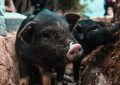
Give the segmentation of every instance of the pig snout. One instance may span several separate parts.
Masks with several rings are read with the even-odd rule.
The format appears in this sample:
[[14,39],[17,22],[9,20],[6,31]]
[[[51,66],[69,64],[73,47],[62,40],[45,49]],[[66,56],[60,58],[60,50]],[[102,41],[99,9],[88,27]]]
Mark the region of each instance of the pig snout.
[[83,51],[82,47],[79,43],[73,44],[73,42],[71,42],[70,45],[70,47],[66,55],[68,61],[73,61],[77,59],[82,55]]

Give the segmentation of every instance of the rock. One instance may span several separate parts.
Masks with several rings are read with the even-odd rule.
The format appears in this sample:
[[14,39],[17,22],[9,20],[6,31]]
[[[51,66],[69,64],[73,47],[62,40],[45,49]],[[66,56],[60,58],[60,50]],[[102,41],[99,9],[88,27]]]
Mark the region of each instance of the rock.
[[13,33],[15,34],[7,34],[7,36],[0,36],[0,85],[18,85],[19,79],[18,63],[17,57],[16,56],[14,47],[15,41],[15,35],[17,34]]
[[18,13],[10,13],[6,12],[4,16],[5,18],[6,30],[9,32],[17,31],[20,26],[22,22],[22,21],[27,17],[23,15]]

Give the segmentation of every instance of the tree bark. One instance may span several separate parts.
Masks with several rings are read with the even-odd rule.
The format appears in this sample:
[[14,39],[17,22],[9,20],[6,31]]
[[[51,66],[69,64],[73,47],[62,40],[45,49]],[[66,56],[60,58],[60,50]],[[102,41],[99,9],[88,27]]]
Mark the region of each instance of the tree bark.
[[112,21],[115,22],[115,21],[119,21],[120,19],[120,14],[119,16],[120,12],[120,0],[116,0],[116,2],[114,8],[114,16]]

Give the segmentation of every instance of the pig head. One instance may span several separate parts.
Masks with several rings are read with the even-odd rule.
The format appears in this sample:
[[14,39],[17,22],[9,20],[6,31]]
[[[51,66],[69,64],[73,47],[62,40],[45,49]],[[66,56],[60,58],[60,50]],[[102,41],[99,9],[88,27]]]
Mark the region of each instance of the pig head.
[[[58,75],[63,76],[64,72],[65,63],[69,61],[70,62],[72,62],[78,59],[82,54],[82,49],[81,45],[77,43],[77,42],[69,30],[69,26],[64,17],[61,16],[55,13],[48,10],[46,10],[39,13],[35,16],[30,17],[24,20],[19,29],[17,33],[16,41],[15,45],[16,49],[16,51],[19,61],[20,65],[20,75],[21,79],[28,79],[30,80],[26,80],[28,85],[33,85],[37,83],[33,81],[31,77],[34,77],[30,74],[37,73],[35,69],[40,71],[42,75],[42,83],[39,85],[51,85],[50,81],[51,75],[52,70],[57,68],[58,69],[59,69],[59,66],[62,70],[62,72],[58,70],[57,69]],[[58,79],[58,81],[62,81],[62,78]],[[38,77],[40,73],[39,73],[35,76]],[[39,78],[38,80],[37,84],[39,82]],[[22,85],[21,81],[20,84]],[[63,74],[61,75],[60,73],[61,73]],[[23,81],[22,81],[23,83],[25,82]],[[33,67],[35,68],[34,70]],[[34,82],[31,82],[32,81]],[[46,82],[47,81],[49,82]]]

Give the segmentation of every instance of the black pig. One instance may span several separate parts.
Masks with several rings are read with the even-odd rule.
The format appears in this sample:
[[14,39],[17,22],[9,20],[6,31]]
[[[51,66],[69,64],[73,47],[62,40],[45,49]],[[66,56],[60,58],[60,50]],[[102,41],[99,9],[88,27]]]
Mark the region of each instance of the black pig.
[[118,30],[120,27],[120,23],[119,21],[114,23],[110,23],[98,21],[94,21],[90,19],[88,19],[80,20],[80,15],[79,15],[75,13],[69,12],[71,13],[67,13],[63,16],[65,16],[67,20],[70,25],[70,29],[69,29],[73,34],[77,41],[82,45],[83,49],[83,55],[81,57],[80,56],[78,60],[74,62],[74,68],[73,66],[74,73],[74,77],[75,81],[79,83],[78,80],[79,82],[79,73],[80,63],[84,57],[84,56],[92,51],[98,46],[104,44],[105,44],[114,40],[114,38],[113,33],[117,31],[118,31]]
[[86,20],[82,20],[78,21],[72,31],[72,32],[74,36],[82,46],[84,50],[84,55],[88,54],[89,53],[93,50],[98,46],[104,44],[105,44],[114,40],[114,38],[113,33],[117,31],[118,30],[120,26],[120,22],[110,23],[99,21],[95,21],[88,19],[84,19]]
[[70,25],[70,29],[69,29],[72,33],[76,39],[82,46],[84,50],[84,54],[88,54],[90,52],[96,47],[100,45],[104,44],[112,40],[113,40],[113,33],[117,31],[119,29],[120,25],[120,21],[112,23],[105,22],[99,21],[95,21],[90,19],[86,19],[80,20],[80,15],[77,14],[72,12],[68,12],[70,13],[67,13],[63,16],[65,16],[67,20]]
[[69,26],[64,17],[61,16],[55,13],[48,10],[44,10],[36,15],[28,18],[24,20],[19,29],[17,33],[15,46],[16,48],[16,52],[19,60],[20,72],[20,85],[24,85],[22,84],[29,85],[51,85],[51,74],[54,69],[57,73],[57,85],[62,85],[63,78],[65,67],[66,62],[72,62],[76,60],[82,55],[82,50],[83,52],[81,45],[77,43],[77,42],[70,31],[69,30]]

